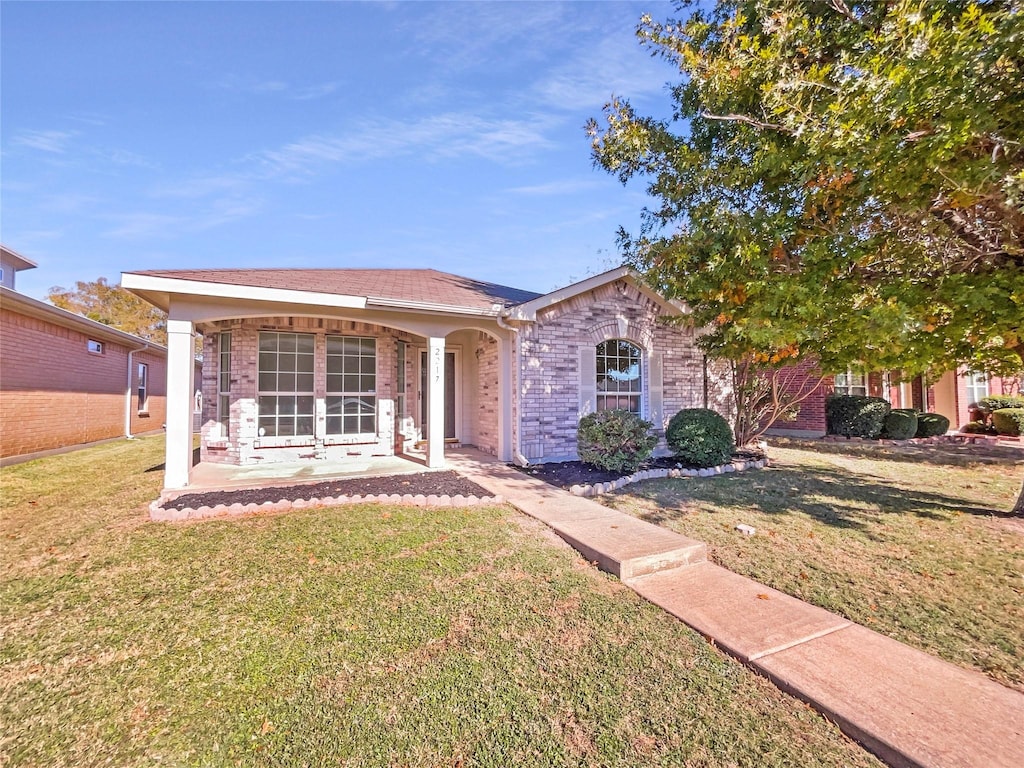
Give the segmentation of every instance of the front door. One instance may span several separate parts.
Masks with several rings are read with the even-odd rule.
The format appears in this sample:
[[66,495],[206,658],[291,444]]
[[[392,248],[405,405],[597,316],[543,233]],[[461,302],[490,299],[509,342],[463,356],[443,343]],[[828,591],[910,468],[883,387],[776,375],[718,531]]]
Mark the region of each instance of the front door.
[[[444,435],[446,440],[458,441],[459,423],[457,409],[459,381],[458,370],[460,363],[457,350],[446,350],[444,358]],[[427,413],[427,350],[420,350],[420,358],[419,393],[421,434],[425,439],[429,428]]]

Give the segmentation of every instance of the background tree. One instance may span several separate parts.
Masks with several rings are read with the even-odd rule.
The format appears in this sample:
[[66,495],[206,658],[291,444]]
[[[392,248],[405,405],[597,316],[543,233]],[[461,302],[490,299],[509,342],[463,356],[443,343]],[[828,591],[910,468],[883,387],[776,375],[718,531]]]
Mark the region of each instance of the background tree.
[[152,305],[117,285],[110,285],[104,277],[99,277],[96,281],[90,282],[77,281],[73,290],[57,286],[50,289],[46,298],[55,306],[162,345],[167,344],[166,314]]
[[627,258],[664,291],[691,304],[697,321],[714,329],[703,339],[708,351],[736,359],[753,354],[766,361],[817,355],[826,372],[853,366],[939,372],[962,364],[999,373],[1022,369],[1024,302],[1024,44],[1024,16],[1020,2],[878,2],[720,0],[712,11],[695,10],[683,20],[658,23],[645,16],[637,32],[643,44],[678,67],[683,79],[671,89],[672,120],[638,116],[625,99],[607,105],[604,125],[590,121],[594,161],[623,180],[645,175],[658,207],[646,210],[639,234],[619,233]]
[[643,175],[657,207],[646,209],[639,233],[619,232],[622,251],[662,292],[690,303],[695,321],[711,330],[701,340],[709,354],[769,367],[815,355],[825,372],[857,367],[936,373],[961,366],[1007,375],[1024,370],[1024,8],[1021,0],[970,2],[962,0],[719,0],[709,12],[680,2],[685,18],[660,23],[644,16],[637,31],[641,42],[679,69],[682,79],[671,88],[672,119],[638,116],[625,98],[606,105],[603,123],[589,121],[594,161],[624,181]]

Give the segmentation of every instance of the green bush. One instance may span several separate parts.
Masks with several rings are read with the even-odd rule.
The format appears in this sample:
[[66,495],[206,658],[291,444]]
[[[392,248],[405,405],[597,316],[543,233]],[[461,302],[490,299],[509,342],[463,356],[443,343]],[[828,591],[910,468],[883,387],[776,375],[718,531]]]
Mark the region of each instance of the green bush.
[[921,438],[943,435],[948,431],[950,423],[948,418],[940,414],[932,413],[922,413],[918,415],[918,428],[915,436]]
[[916,435],[918,423],[917,412],[912,409],[893,409],[884,417],[882,435],[887,438],[897,440],[904,440],[912,438]]
[[855,395],[830,395],[826,401],[826,421],[828,434],[875,439],[881,435],[885,419],[891,408],[890,404],[881,398]]
[[1001,435],[1018,436],[1024,433],[1024,407],[1018,408],[1001,408],[992,412],[992,423],[997,433]]
[[658,439],[650,432],[653,425],[627,410],[607,410],[586,415],[580,420],[577,431],[577,452],[581,461],[611,472],[634,472],[651,456]]
[[960,427],[960,433],[965,434],[995,434],[995,429],[983,421],[972,421]]
[[671,418],[666,433],[666,440],[669,447],[678,459],[690,466],[697,467],[709,467],[722,465],[730,462],[734,446],[734,438],[728,422],[718,413],[709,409],[682,409]]
[[993,395],[980,399],[976,404],[979,410],[988,415],[999,409],[1010,408],[1024,408],[1024,396],[1002,395]]

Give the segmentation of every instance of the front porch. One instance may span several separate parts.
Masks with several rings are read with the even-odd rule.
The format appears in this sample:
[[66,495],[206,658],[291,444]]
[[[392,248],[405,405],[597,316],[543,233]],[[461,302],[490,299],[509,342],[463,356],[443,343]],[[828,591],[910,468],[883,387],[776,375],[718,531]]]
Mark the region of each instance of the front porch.
[[[181,467],[179,443],[192,441],[191,425],[174,419],[171,408],[168,419],[168,456],[165,491],[193,489],[210,486],[239,487],[252,481],[299,482],[374,474],[387,474],[443,468],[445,448],[468,445],[504,458],[511,449],[511,397],[502,398],[510,377],[502,368],[500,350],[506,342],[497,328],[488,331],[453,322],[440,334],[435,323],[424,332],[413,323],[383,317],[378,322],[289,314],[189,322],[190,333],[201,332],[204,338],[204,364],[201,382],[186,385],[201,392],[200,463]],[[172,343],[168,388],[170,402],[184,395],[183,380],[174,380],[173,356],[187,345]]]
[[424,461],[395,455],[375,457],[349,457],[340,461],[296,461],[244,466],[220,463],[200,462],[192,468],[189,486],[180,492],[226,491],[309,484],[369,477],[386,477],[420,473],[428,471]]

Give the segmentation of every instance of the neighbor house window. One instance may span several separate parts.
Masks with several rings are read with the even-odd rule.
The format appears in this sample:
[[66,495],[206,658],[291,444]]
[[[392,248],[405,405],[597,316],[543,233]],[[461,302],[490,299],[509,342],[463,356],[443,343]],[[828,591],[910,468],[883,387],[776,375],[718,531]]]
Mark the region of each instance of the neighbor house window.
[[312,437],[314,433],[314,367],[315,337],[310,334],[275,332],[260,332],[259,337],[258,384],[259,418],[258,423],[258,436],[270,438]]
[[88,352],[95,354],[102,354],[104,348],[102,342],[91,339],[87,341],[87,348]]
[[148,365],[140,362],[137,369],[137,389],[138,411],[142,413],[148,412]]
[[849,370],[845,373],[836,374],[834,381],[834,393],[840,395],[867,395],[868,391],[867,384],[867,377],[865,373]]
[[217,420],[220,425],[220,435],[225,438],[229,437],[230,431],[231,376],[231,352],[232,334],[228,332],[223,332],[218,335],[218,364],[217,411]]
[[968,372],[965,377],[966,381],[966,389],[967,399],[969,404],[977,404],[980,400],[989,396],[989,378],[987,374],[983,373]]
[[326,430],[328,435],[376,435],[376,342],[374,338],[326,336],[327,365],[326,408],[327,417]]
[[615,339],[598,344],[596,350],[596,410],[623,409],[640,416],[642,397],[641,349],[627,340]]

